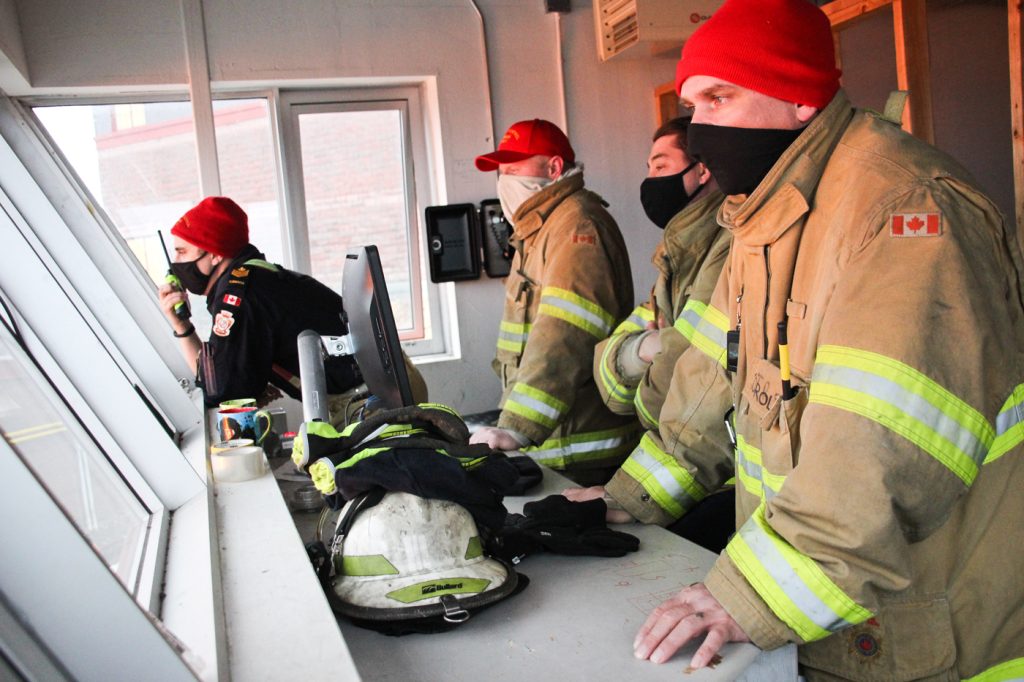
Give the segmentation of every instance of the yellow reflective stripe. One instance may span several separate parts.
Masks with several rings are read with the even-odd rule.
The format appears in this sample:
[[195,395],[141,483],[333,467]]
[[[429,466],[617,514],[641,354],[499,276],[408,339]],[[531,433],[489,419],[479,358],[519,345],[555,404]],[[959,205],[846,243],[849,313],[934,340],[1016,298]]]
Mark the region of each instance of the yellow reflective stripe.
[[527,341],[532,325],[529,323],[518,323],[502,320],[499,327],[499,334],[497,344],[497,348],[515,353],[521,353]]
[[514,386],[505,404],[504,409],[550,428],[556,426],[568,408],[567,404],[546,392],[518,381]]
[[245,261],[244,265],[257,267],[275,272],[279,270],[278,266],[274,264],[264,260],[260,259],[250,259]]
[[966,679],[962,682],[1005,682],[1024,679],[1024,658],[1017,658],[999,664],[979,674]]
[[736,461],[736,473],[744,489],[749,493],[763,500],[765,496],[762,481],[762,468],[761,451],[748,444],[742,436],[737,436]]
[[341,566],[341,574],[349,576],[368,576],[391,575],[399,575],[399,570],[383,555],[347,555],[342,557]]
[[763,466],[763,452],[746,441],[742,434],[737,434],[737,463],[736,470],[744,487],[748,492],[757,496],[764,500],[771,499],[781,488],[786,479],[786,475],[773,474],[765,470]]
[[708,494],[701,484],[673,457],[659,448],[654,441],[650,432],[647,432],[629,457],[622,465],[622,469],[642,486],[660,508],[677,520],[689,509]]
[[1018,385],[1001,409],[996,421],[996,436],[984,461],[987,464],[994,461],[1019,444],[1024,441],[1024,385]]
[[349,468],[362,461],[383,452],[391,451],[394,448],[388,447],[379,447],[377,448],[365,448],[347,459],[336,466],[337,469]]
[[426,432],[421,428],[417,428],[407,424],[386,424],[383,429],[375,430],[371,437],[374,439],[386,439],[402,437],[407,437]]
[[538,310],[539,314],[544,314],[561,319],[587,332],[600,339],[606,337],[611,330],[615,320],[614,316],[596,304],[570,291],[556,287],[544,287],[541,293],[540,305]]
[[590,432],[582,432],[567,436],[548,439],[539,445],[523,448],[523,452],[535,460],[553,468],[563,468],[576,463],[615,458],[620,459],[628,453],[635,439],[638,426],[634,424],[612,429]]
[[657,429],[659,425],[659,421],[654,417],[643,402],[641,391],[636,391],[634,397],[633,403],[637,413],[649,424],[651,429]]
[[446,412],[461,419],[462,418],[458,411],[448,405],[440,403],[428,402],[418,403],[418,407],[425,409],[434,409]]
[[768,525],[764,515],[763,501],[727,545],[726,551],[743,575],[775,614],[806,642],[821,639],[838,630],[865,621],[873,614],[858,604],[846,594],[825,574],[817,563],[791,546]]
[[655,318],[653,311],[644,305],[636,307],[627,318],[620,323],[614,330],[613,335],[626,334],[644,330],[648,322],[653,322]]
[[902,362],[872,352],[826,344],[818,349],[810,388],[809,401],[834,407],[861,415],[910,440],[949,469],[967,485],[972,483],[995,438],[995,430],[979,412],[934,381]]
[[691,298],[686,304],[674,323],[674,327],[693,345],[723,367],[726,367],[726,336],[729,326],[729,321],[727,316],[719,310],[700,301]]
[[621,383],[608,367],[616,361],[611,356],[613,351],[617,352],[620,346],[616,341],[615,336],[608,342],[603,351],[601,360],[599,364],[600,368],[599,375],[603,386],[611,399],[623,404],[632,403],[636,390]]

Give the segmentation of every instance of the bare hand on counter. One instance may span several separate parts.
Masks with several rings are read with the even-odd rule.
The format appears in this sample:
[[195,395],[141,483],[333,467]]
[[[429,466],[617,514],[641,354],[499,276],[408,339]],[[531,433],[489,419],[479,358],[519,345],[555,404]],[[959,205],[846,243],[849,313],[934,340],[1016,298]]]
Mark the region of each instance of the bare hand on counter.
[[518,440],[507,431],[500,428],[490,426],[481,428],[472,435],[469,440],[469,444],[481,443],[485,443],[495,450],[506,451],[517,450],[524,446]]
[[606,494],[604,486],[594,486],[585,488],[570,488],[563,490],[562,494],[571,501],[578,502],[583,502],[595,499],[602,498],[606,501],[608,508],[606,515],[606,521],[609,523],[627,523],[635,520],[633,516],[626,511],[620,508],[616,502]]
[[650,660],[656,663],[663,663],[671,658],[683,645],[700,635],[707,635],[689,663],[694,670],[705,667],[726,642],[750,642],[749,637],[702,583],[694,583],[663,603],[653,611],[639,631],[634,641],[634,654],[636,658]]

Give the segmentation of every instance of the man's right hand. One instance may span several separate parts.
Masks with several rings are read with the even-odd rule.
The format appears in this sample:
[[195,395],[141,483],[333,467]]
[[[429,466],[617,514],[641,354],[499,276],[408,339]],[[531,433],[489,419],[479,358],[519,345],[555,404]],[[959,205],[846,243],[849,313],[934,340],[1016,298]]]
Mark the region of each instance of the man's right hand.
[[184,303],[187,307],[187,299],[186,295],[182,290],[167,283],[160,285],[158,290],[159,302],[161,309],[171,324],[175,332],[180,334],[184,332],[189,328],[190,324],[187,320],[182,320],[177,317],[174,308],[178,303]]
[[469,444],[486,443],[492,450],[507,451],[512,451],[520,449],[523,445],[512,435],[506,430],[496,427],[483,427],[472,434],[469,440]]
[[606,521],[609,523],[628,523],[636,520],[630,513],[620,508],[613,508],[614,501],[608,502],[612,499],[607,494],[603,486],[593,486],[585,488],[570,488],[563,490],[562,495],[571,501],[576,502],[583,502],[595,499],[604,498],[608,504],[608,508],[606,514]]

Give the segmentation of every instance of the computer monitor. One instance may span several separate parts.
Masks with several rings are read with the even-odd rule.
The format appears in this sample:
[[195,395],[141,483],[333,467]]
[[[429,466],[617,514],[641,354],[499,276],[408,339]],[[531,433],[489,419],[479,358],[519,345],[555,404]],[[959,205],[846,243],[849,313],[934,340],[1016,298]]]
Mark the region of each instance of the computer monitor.
[[357,248],[347,253],[343,274],[342,291],[343,303],[353,347],[353,354],[370,392],[382,401],[385,408],[392,409],[413,404],[413,397],[378,251],[374,244]]

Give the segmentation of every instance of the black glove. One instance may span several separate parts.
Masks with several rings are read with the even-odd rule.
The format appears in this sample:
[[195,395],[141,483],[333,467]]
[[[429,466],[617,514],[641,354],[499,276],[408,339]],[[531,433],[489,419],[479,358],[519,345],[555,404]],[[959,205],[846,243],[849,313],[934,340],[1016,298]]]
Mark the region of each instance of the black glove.
[[541,500],[524,505],[525,515],[509,514],[502,530],[495,540],[491,549],[492,553],[515,563],[526,556],[544,551],[570,555],[622,556],[639,548],[639,540],[634,536],[623,532],[611,530],[605,524],[606,503],[600,499],[583,502],[573,502],[561,495],[552,495]]
[[535,526],[554,527],[565,527],[579,529],[601,527],[605,527],[605,518],[607,510],[607,506],[603,499],[599,498],[582,502],[574,502],[559,494],[555,494],[538,501],[528,503],[524,505],[524,513],[528,520]]
[[640,541],[635,536],[606,528],[588,528],[581,531],[565,528],[552,527],[543,530],[536,528],[526,532],[533,537],[548,551],[560,554],[611,557],[623,556],[628,552],[638,551]]

